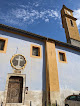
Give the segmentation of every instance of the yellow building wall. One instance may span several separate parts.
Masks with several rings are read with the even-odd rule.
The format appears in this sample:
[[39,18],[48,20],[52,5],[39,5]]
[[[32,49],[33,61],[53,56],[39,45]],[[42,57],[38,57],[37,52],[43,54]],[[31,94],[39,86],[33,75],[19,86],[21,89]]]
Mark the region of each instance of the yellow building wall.
[[[58,69],[57,70],[56,51],[55,51],[55,43],[52,42],[46,42],[46,52],[47,52],[47,68],[46,69],[47,69],[47,74],[49,76],[50,91],[59,91]],[[46,83],[47,83],[47,80]],[[49,87],[47,86],[47,87]],[[48,90],[48,88],[47,89]],[[47,85],[47,84],[46,84]]]
[[70,22],[70,18],[66,17],[66,20],[67,24],[70,37],[71,38],[77,40],[79,40],[80,42],[79,32],[77,27],[76,22],[75,20],[71,20],[73,21],[73,25],[75,26],[72,27]]
[[55,43],[53,42],[46,41],[46,84],[47,98],[47,102],[51,104],[55,104],[56,99],[58,102],[59,100],[59,86],[58,71],[57,67],[56,54],[55,47]]

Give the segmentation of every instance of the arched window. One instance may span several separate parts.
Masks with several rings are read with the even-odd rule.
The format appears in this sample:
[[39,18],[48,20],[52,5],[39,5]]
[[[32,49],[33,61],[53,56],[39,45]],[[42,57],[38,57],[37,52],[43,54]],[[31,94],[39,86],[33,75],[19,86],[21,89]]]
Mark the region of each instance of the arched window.
[[73,26],[73,21],[71,19],[70,21],[72,28],[74,25]]

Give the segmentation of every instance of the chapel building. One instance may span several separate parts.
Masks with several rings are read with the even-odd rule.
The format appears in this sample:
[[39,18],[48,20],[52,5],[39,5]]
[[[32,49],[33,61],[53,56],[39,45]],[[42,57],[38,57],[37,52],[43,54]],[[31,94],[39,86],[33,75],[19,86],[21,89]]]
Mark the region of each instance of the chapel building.
[[75,94],[79,94],[80,92],[80,38],[78,29],[76,24],[76,20],[77,20],[73,15],[73,11],[65,6],[64,4],[61,10],[61,15],[63,27],[65,30],[66,35],[67,43],[66,43],[49,38],[45,37],[26,31],[8,26],[6,25],[0,24],[0,105],[3,106],[54,106],[65,106],[65,99],[69,96]]

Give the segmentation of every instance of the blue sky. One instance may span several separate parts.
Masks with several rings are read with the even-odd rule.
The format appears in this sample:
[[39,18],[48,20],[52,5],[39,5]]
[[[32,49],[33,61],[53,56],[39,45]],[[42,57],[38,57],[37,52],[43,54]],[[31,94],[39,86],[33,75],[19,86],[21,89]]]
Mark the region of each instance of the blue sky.
[[64,29],[62,27],[62,23],[61,18],[60,11],[64,3],[65,6],[66,4],[66,6],[74,11],[74,18],[75,16],[78,20],[77,21],[78,29],[80,29],[80,0],[2,0],[0,3],[0,23],[3,24],[14,27],[28,31],[34,33],[51,38],[57,40],[64,42],[66,42],[66,38]]

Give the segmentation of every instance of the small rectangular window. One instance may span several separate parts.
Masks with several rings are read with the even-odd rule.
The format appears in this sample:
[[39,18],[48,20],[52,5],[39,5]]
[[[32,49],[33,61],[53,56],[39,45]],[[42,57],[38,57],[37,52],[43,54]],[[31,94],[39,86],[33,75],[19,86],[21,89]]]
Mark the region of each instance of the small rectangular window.
[[8,39],[6,38],[0,37],[0,53],[5,53],[6,52]]
[[0,50],[4,50],[5,40],[1,40],[0,38]]
[[65,58],[64,53],[59,53],[60,57],[60,59],[61,61],[65,61]]
[[41,55],[41,47],[36,45],[31,45],[31,57],[37,57],[35,58],[39,57],[40,59]]
[[34,47],[33,45],[32,50],[32,55],[36,56],[40,56],[40,48],[38,47]]
[[72,28],[74,25],[73,26],[73,21],[71,19],[70,21]]
[[59,61],[60,62],[67,62],[66,57],[66,53],[61,51],[58,51]]

